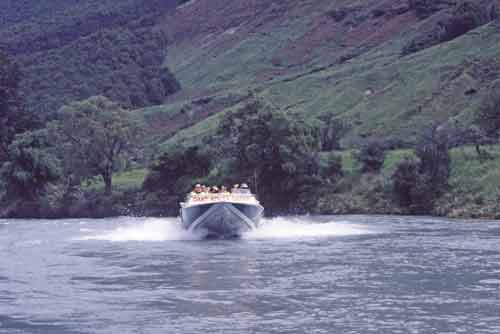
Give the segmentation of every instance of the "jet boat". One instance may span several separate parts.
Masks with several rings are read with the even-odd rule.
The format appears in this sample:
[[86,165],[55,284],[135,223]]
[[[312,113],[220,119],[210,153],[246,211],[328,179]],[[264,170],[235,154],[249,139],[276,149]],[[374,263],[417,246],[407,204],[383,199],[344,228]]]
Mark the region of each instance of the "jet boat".
[[248,190],[247,192],[237,193],[193,193],[188,196],[185,202],[181,203],[180,214],[183,228],[190,231],[200,232],[207,238],[227,239],[228,238],[239,238],[244,232],[256,229],[262,216],[264,209],[254,195]]

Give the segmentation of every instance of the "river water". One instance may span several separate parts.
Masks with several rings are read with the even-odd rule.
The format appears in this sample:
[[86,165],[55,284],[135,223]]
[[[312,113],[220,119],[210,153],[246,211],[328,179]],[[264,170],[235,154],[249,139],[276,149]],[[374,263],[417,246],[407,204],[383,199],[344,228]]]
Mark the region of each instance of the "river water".
[[68,220],[44,221],[0,220],[0,333],[118,333],[382,333],[500,333],[500,222],[476,221],[455,221],[432,218],[350,216],[278,218],[264,221],[262,227],[239,240],[217,241],[202,241],[195,235],[182,231],[176,219],[120,218],[101,220]]

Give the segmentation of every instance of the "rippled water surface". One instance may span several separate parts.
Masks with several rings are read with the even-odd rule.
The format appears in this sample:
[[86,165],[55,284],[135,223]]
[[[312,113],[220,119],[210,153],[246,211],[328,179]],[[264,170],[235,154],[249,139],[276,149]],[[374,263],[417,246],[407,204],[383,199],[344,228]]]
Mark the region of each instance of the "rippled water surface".
[[74,220],[38,221],[0,220],[0,333],[142,333],[482,333],[500,333],[500,222],[452,221],[430,218],[357,217],[313,217],[281,218],[265,221],[262,227],[239,240],[219,241],[202,241],[195,235],[182,231],[175,219],[120,218],[104,220]]

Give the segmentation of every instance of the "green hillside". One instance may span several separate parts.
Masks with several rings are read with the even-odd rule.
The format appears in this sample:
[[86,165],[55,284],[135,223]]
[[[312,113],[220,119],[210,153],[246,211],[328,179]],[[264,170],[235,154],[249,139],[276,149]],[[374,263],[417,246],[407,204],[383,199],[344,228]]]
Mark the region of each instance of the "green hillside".
[[[277,37],[273,34],[254,36],[241,42],[212,61],[208,56],[196,58],[191,53],[191,49],[180,46],[170,50],[167,63],[186,90],[206,87],[229,94],[234,90],[241,91],[250,90],[290,113],[306,117],[320,116],[327,114],[339,117],[348,123],[351,129],[343,141],[346,146],[350,146],[360,138],[372,136],[392,136],[409,140],[432,122],[443,122],[450,121],[465,124],[469,123],[492,82],[500,77],[500,23],[492,22],[448,42],[442,43],[403,57],[401,52],[415,34],[416,27],[402,31],[393,38],[347,61],[320,66],[310,65],[307,71],[282,75],[266,81],[257,82],[254,74],[266,65],[266,53],[272,54],[279,45],[269,47]],[[173,138],[173,142],[199,136],[216,123],[214,116]],[[179,56],[186,51],[186,57]],[[176,100],[177,105],[183,104]]]

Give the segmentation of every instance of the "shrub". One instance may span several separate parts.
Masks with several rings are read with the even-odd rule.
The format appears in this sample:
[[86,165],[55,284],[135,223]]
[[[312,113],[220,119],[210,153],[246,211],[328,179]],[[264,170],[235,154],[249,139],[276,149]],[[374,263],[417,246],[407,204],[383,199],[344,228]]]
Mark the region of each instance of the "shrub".
[[420,168],[419,172],[425,176],[429,186],[430,195],[433,199],[442,195],[448,188],[448,181],[450,173],[450,167],[451,161],[449,153],[449,140],[447,131],[443,128],[434,126],[423,135],[416,148],[416,154],[420,161]]
[[410,207],[414,201],[413,198],[412,193],[416,186],[418,181],[419,175],[419,165],[418,161],[411,159],[406,158],[398,164],[394,172],[391,177],[392,185],[392,190],[394,198],[400,207]]
[[349,129],[349,124],[339,118],[329,115],[320,118],[321,124],[319,127],[319,132],[321,148],[322,151],[328,151],[340,149],[340,140]]
[[380,171],[384,163],[386,152],[385,145],[381,140],[377,139],[370,139],[362,145],[361,149],[357,155],[357,159],[361,164],[362,172],[369,172],[376,173]]
[[[477,1],[465,0],[461,0],[456,3],[452,10],[448,11],[430,26],[425,29],[406,44],[403,48],[401,54],[405,56],[456,38],[480,26],[490,22],[498,17],[498,11],[495,4],[486,5]],[[410,7],[416,11],[416,15],[421,19],[425,18],[438,11],[453,6],[453,2],[445,1],[423,0],[410,0]]]
[[49,138],[46,130],[34,130],[25,132],[16,136],[8,149],[9,160],[2,165],[0,169],[0,178],[5,184],[6,195],[9,200],[15,200],[17,199],[31,201],[35,201],[44,194],[47,185],[58,180],[60,173],[58,160],[48,149],[50,145]]
[[420,173],[421,166],[418,160],[406,158],[398,164],[394,172],[391,177],[392,185],[392,195],[395,202],[402,208],[413,214],[420,214],[429,213],[433,207],[433,198],[430,194],[429,188],[430,184],[429,179],[426,175]]
[[27,109],[23,107],[19,92],[19,87],[21,79],[19,70],[15,63],[0,50],[0,166],[8,157],[9,146],[13,141],[16,135],[35,127],[35,115],[31,114]]
[[496,142],[500,139],[500,80],[496,80],[491,86],[488,95],[480,109],[478,114],[476,117],[476,122],[479,126],[485,133],[488,137]]
[[470,0],[463,0],[458,2],[453,10],[452,17],[445,23],[446,33],[441,39],[443,41],[451,40],[464,34],[476,28],[489,22],[496,17],[490,12],[490,8],[486,6]]
[[337,9],[333,9],[328,11],[326,14],[328,16],[335,20],[335,22],[340,22],[344,20],[347,16],[349,14],[349,10],[346,8],[339,8]]
[[150,192],[157,192],[166,191],[180,195],[184,195],[187,190],[192,186],[193,178],[198,178],[206,176],[210,169],[210,158],[196,146],[186,148],[182,147],[174,151],[167,152],[160,156],[154,164],[149,168],[151,169],[143,184],[143,189]]
[[319,172],[323,180],[326,180],[327,182],[334,183],[343,175],[342,166],[342,160],[340,156],[335,154],[328,154],[324,159],[320,159],[318,163],[319,167]]
[[441,10],[446,8],[450,6],[449,1],[437,0],[408,0],[408,4],[410,9],[415,11],[416,15],[419,19],[424,19]]
[[446,129],[433,126],[427,133],[423,135],[416,148],[416,154],[419,160],[409,159],[405,159],[399,163],[391,177],[393,198],[401,208],[403,208],[414,214],[428,214],[433,210],[436,199],[443,195],[448,188],[448,181],[450,173],[449,139]]

